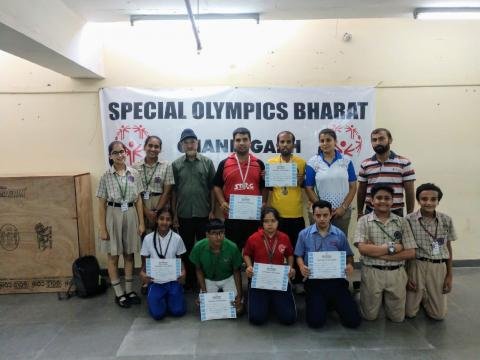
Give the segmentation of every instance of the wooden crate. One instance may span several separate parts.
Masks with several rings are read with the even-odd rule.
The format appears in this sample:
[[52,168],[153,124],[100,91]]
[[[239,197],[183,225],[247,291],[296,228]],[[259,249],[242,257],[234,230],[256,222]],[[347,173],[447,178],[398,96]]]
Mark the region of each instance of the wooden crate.
[[95,241],[94,237],[90,174],[83,174],[48,176],[20,176],[0,177],[0,293],[21,293],[65,291],[69,286],[72,274],[71,264],[77,257],[85,255],[95,255]]

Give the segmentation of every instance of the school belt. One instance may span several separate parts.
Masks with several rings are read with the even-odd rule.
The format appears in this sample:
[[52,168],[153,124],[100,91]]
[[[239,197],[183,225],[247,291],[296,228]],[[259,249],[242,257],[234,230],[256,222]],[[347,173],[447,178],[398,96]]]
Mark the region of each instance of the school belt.
[[416,258],[416,260],[424,261],[434,263],[446,263],[447,261],[447,259],[431,259],[423,257],[418,257],[420,258]]
[[392,270],[396,270],[404,266],[402,265],[390,266],[372,265],[366,265],[366,266],[381,270],[386,270],[390,271]]
[[[122,203],[111,202],[107,202],[107,205],[113,207],[121,207],[122,205]],[[128,204],[127,202],[128,207],[132,207],[134,204],[133,202],[129,202]]]
[[[149,192],[149,195],[152,196],[159,196],[163,194],[159,192],[158,192]],[[142,192],[141,195],[143,196],[145,192]]]

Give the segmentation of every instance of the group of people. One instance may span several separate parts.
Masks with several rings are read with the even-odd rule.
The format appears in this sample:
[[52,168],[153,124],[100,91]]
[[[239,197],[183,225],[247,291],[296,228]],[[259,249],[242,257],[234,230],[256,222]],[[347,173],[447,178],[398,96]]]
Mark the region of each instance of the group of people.
[[[282,131],[277,136],[277,155],[268,160],[269,164],[296,163],[297,185],[266,188],[265,183],[265,163],[250,153],[251,135],[247,128],[238,128],[233,131],[234,152],[215,167],[211,159],[197,152],[198,138],[192,129],[184,129],[179,142],[184,154],[171,163],[159,159],[162,143],[158,136],[149,136],[144,143],[145,158],[131,167],[126,165],[126,147],[119,141],[112,142],[108,149],[111,168],[101,177],[98,189],[101,250],[108,254],[108,270],[117,305],[124,308],[141,303],[141,298],[132,288],[134,254],[141,249],[142,268],[140,273],[149,311],[153,318],[160,319],[167,315],[182,316],[186,312],[184,288],[197,289],[201,292],[232,291],[235,296],[234,305],[238,313],[247,312],[250,322],[257,325],[266,323],[272,311],[281,323],[292,324],[298,317],[292,288],[304,286],[306,323],[313,328],[325,325],[328,311],[335,310],[344,326],[354,328],[360,325],[362,319],[375,320],[383,301],[386,317],[399,323],[406,317],[415,317],[422,306],[429,317],[439,320],[445,317],[447,309],[447,294],[452,288],[452,241],[457,240],[451,217],[435,210],[444,194],[436,185],[429,183],[414,188],[415,173],[409,160],[393,152],[390,148],[392,137],[388,129],[381,128],[371,131],[371,143],[375,154],[362,162],[357,176],[350,158],[338,151],[336,132],[331,129],[320,130],[318,153],[307,161],[294,154],[295,136],[291,131]],[[310,278],[309,252],[342,251],[346,253],[345,277],[334,279]],[[290,282],[286,291],[258,289],[250,286],[255,263],[288,265]],[[260,221],[229,219],[230,199],[232,194],[262,196],[263,202]],[[146,258],[182,258],[181,276],[175,281],[156,283],[146,273]],[[349,281],[354,269],[353,253],[348,242],[348,233],[355,194],[357,198],[358,221],[352,242],[361,255],[360,301],[358,305],[349,289]],[[311,226],[305,227],[303,192],[311,204]],[[124,257],[125,282],[123,287],[118,272],[119,255]],[[246,273],[248,283],[247,300],[243,297],[242,268]],[[224,222],[216,217],[216,211],[223,211]],[[414,212],[415,196],[421,208]],[[405,203],[407,215],[403,218]]]

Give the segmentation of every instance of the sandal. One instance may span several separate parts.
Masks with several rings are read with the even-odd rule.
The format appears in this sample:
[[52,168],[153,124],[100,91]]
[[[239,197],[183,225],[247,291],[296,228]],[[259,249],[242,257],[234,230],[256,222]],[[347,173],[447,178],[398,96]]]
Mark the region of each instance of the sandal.
[[129,292],[131,293],[126,294],[126,298],[127,297],[130,304],[134,304],[136,305],[141,304],[141,300],[140,298],[135,291]]
[[124,294],[118,297],[116,295],[115,299],[115,303],[119,306],[123,308],[129,308],[131,305],[131,303],[129,299],[126,294]]

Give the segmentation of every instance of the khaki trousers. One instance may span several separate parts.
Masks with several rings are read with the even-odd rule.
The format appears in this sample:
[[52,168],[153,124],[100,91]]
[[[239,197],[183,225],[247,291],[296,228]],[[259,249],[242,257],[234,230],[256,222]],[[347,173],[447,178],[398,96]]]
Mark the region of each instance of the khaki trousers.
[[405,315],[405,307],[406,293],[407,275],[404,267],[394,270],[383,270],[364,265],[363,264],[361,274],[360,301],[360,309],[362,317],[368,320],[375,320],[378,316],[379,311],[383,299],[386,316],[389,320],[396,322],[403,322]]
[[427,261],[415,260],[409,262],[408,271],[408,278],[416,283],[416,291],[407,291],[406,306],[406,317],[416,317],[421,305],[423,306],[428,316],[437,320],[441,320],[446,316],[447,310],[447,295],[443,293],[443,286],[447,270],[446,263],[433,263]]

